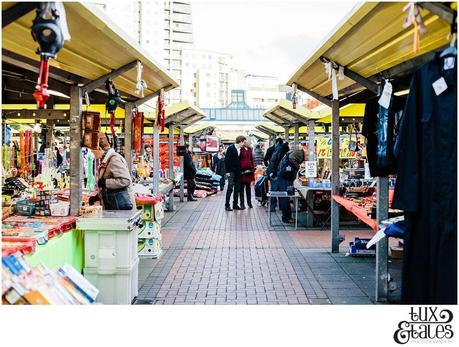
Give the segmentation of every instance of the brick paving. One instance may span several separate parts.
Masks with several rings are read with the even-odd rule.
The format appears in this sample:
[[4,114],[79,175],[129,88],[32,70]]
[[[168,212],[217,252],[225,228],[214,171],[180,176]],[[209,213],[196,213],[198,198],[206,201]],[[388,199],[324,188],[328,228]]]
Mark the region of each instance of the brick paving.
[[[224,194],[220,194],[191,203],[176,203],[177,211],[166,213],[162,228],[164,253],[159,260],[140,260],[139,293],[136,304],[358,304],[374,304],[375,268],[375,258],[353,258],[345,256],[345,242],[341,245],[342,253],[332,255],[328,250],[330,243],[330,230],[321,231],[301,229],[295,230],[290,226],[283,226],[276,214],[273,220],[275,226],[269,227],[265,208],[254,205],[253,209],[229,212],[224,210]],[[371,235],[370,230],[344,231],[347,242],[355,236],[366,237]]]

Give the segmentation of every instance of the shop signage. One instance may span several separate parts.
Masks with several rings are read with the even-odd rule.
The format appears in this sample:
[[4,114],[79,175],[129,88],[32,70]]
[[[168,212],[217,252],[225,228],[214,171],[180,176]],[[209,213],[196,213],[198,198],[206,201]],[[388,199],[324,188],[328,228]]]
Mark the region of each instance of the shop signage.
[[219,146],[219,140],[217,136],[206,135],[206,151],[209,152],[218,152]]
[[306,161],[305,164],[305,177],[308,178],[316,178],[317,176],[317,162],[315,161]]
[[[332,150],[332,142],[331,137],[318,137],[317,140],[317,158],[322,159],[331,158]],[[340,158],[356,158],[358,152],[349,149],[350,139],[348,135],[340,136]],[[364,143],[365,143],[364,137],[359,135],[358,137],[359,143],[359,147],[361,150],[361,156],[366,156],[366,151]],[[355,136],[353,136],[353,141],[355,141]]]

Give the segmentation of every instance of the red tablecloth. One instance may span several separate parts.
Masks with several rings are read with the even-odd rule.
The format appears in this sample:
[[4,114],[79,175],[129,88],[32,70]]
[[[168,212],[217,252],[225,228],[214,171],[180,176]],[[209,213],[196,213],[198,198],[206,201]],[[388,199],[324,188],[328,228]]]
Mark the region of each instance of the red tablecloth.
[[338,195],[332,195],[332,198],[339,204],[355,215],[357,218],[369,226],[375,231],[379,230],[378,229],[378,226],[376,220],[371,218],[367,213],[367,210],[359,206],[358,204],[343,197]]

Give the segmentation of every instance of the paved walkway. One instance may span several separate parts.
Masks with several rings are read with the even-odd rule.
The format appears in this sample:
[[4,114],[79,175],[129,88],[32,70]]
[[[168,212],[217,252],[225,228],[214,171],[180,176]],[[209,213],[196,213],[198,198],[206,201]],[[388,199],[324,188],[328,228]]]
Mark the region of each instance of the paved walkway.
[[375,258],[354,258],[345,256],[346,245],[357,236],[370,238],[372,234],[369,230],[344,231],[346,239],[341,245],[341,252],[337,254],[329,253],[330,237],[329,231],[294,229],[281,223],[277,215],[273,219],[275,226],[269,227],[265,208],[256,206],[252,209],[230,212],[224,211],[224,197],[222,193],[215,196],[188,203],[177,203],[177,212],[166,214],[162,229],[164,253],[159,260],[141,259],[139,278],[139,294],[135,304],[374,304],[375,280]]

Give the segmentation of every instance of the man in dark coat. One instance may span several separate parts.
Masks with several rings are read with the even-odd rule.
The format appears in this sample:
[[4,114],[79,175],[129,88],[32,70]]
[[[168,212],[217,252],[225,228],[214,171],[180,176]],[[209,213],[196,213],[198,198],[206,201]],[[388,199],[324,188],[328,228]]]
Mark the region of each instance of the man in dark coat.
[[[228,186],[226,194],[225,208],[227,211],[238,210],[242,209],[238,205],[238,198],[240,190],[241,177],[241,173],[240,158],[239,159],[240,152],[246,138],[243,136],[238,136],[236,139],[235,144],[230,145],[227,149],[225,159],[225,165],[226,175],[228,179]],[[230,203],[231,196],[233,193],[233,208],[231,208]]]
[[277,138],[274,144],[270,147],[267,150],[263,161],[264,161],[265,166],[268,167],[270,161],[275,151],[277,145],[282,145],[283,143],[283,142],[282,138]]
[[[270,161],[266,172],[270,180],[271,184],[271,191],[278,191],[278,183],[276,179],[279,168],[279,164],[285,155],[289,150],[289,142],[285,142],[277,145],[273,155]],[[271,212],[274,212],[277,206],[277,198],[271,198],[270,207],[271,205]]]
[[192,159],[190,147],[188,147],[186,152],[184,156],[184,178],[187,182],[187,200],[190,201],[198,201],[193,196],[196,186],[195,180],[195,176],[197,171]]
[[225,181],[226,172],[225,167],[225,161],[224,146],[220,144],[219,148],[219,152],[215,154],[214,155],[212,159],[212,171],[217,174],[221,176],[220,185],[220,191],[224,191]]

